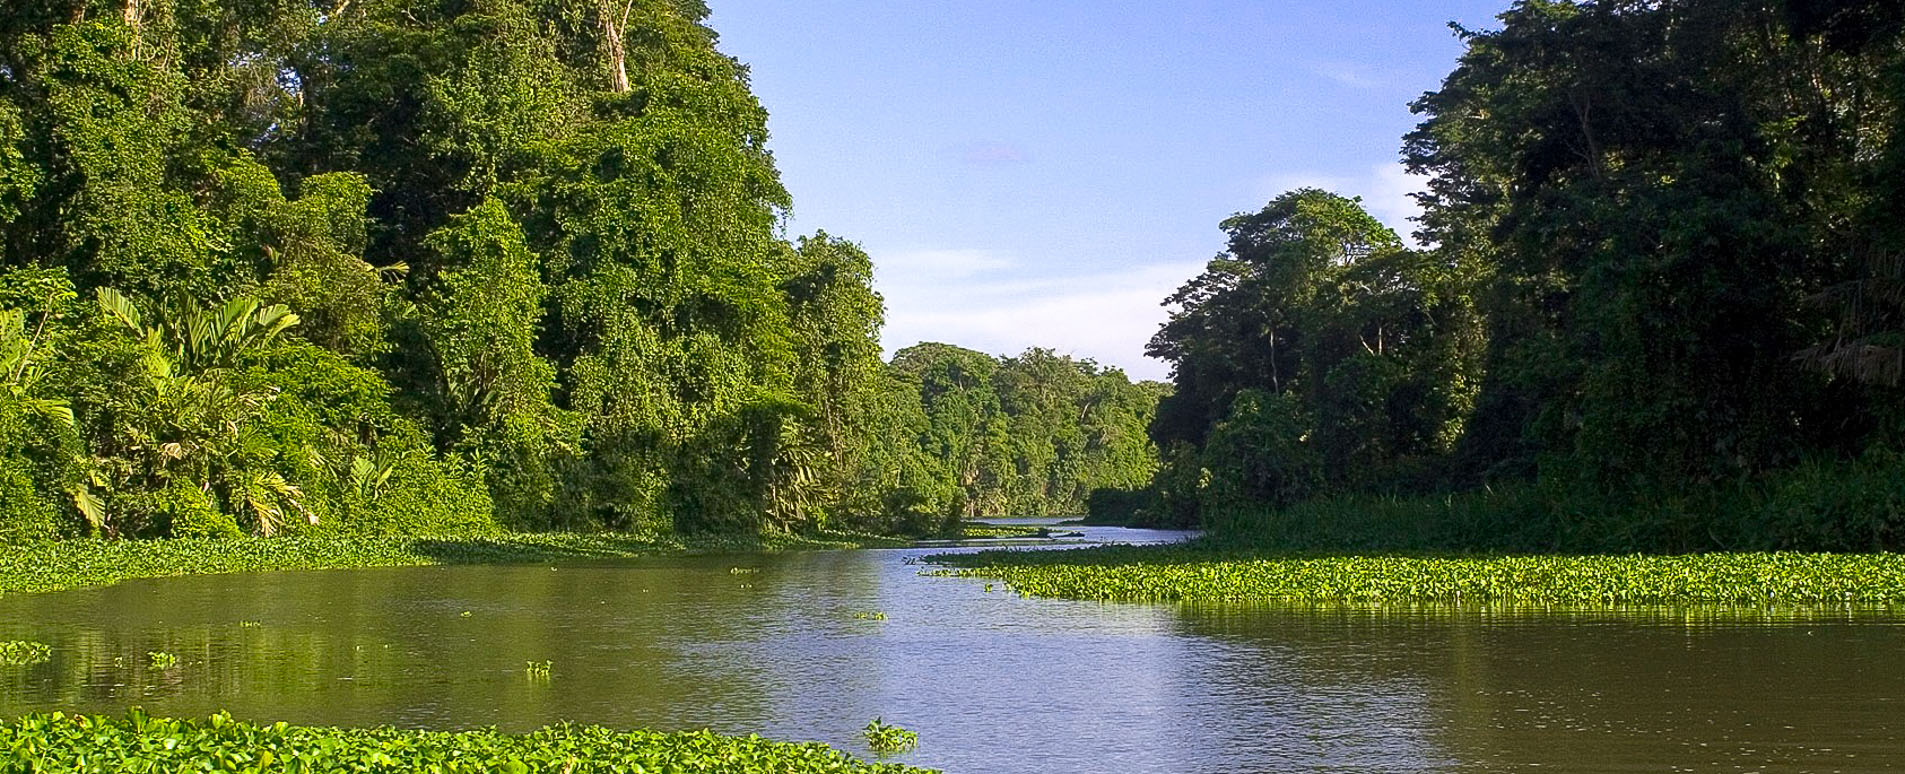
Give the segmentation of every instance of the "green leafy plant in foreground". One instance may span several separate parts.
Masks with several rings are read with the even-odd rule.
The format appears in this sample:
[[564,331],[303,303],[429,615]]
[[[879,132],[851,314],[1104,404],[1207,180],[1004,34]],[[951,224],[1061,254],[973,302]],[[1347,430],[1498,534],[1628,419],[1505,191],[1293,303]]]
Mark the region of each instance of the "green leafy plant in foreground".
[[664,771],[727,774],[925,774],[926,770],[892,764],[865,762],[820,744],[776,742],[755,736],[722,736],[706,731],[667,733],[642,730],[623,732],[599,727],[562,724],[519,736],[490,730],[458,732],[407,731],[389,728],[348,729],[248,724],[221,713],[202,720],[153,718],[135,709],[122,718],[38,714],[0,725],[0,771],[89,772],[154,771],[216,771],[317,774],[429,772],[444,774],[532,773],[605,774],[612,772]]
[[1001,578],[1023,595],[1094,600],[1210,602],[1331,602],[1355,604],[1485,603],[1592,607],[1662,605],[1823,605],[1868,606],[1905,604],[1905,554],[1740,553],[1677,555],[1593,555],[1571,556],[1297,555],[1195,547],[1126,547],[1046,552],[992,552],[927,557],[929,562],[950,567],[935,574]]
[[27,665],[47,662],[51,656],[51,648],[46,644],[34,641],[0,641],[0,665]]
[[870,749],[880,755],[895,754],[910,751],[917,747],[917,733],[898,726],[884,723],[881,718],[875,718],[865,727],[863,734]]

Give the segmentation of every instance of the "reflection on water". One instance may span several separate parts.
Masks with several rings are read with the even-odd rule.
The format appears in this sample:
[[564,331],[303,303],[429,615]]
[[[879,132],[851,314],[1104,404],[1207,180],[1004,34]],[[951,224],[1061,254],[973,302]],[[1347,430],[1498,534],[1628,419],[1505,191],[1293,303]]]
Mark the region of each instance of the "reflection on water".
[[[559,566],[441,567],[219,576],[128,582],[111,588],[0,598],[0,639],[37,639],[55,647],[51,663],[0,669],[0,716],[49,709],[113,712],[138,704],[156,713],[202,715],[223,708],[255,721],[444,728],[491,726],[520,730],[566,719],[621,727],[696,728],[821,741],[865,752],[857,731],[876,715],[919,732],[920,750],[899,760],[958,772],[1581,771],[1671,770],[1876,771],[1905,769],[1905,618],[1890,613],[1732,611],[1607,613],[1477,610],[1349,610],[1325,607],[1181,607],[1023,599],[971,579],[920,577],[909,550],[672,558]],[[152,670],[147,651],[179,654],[181,667]],[[1089,529],[1090,536],[1156,539],[1170,535]],[[548,680],[527,676],[525,661],[553,661]]]

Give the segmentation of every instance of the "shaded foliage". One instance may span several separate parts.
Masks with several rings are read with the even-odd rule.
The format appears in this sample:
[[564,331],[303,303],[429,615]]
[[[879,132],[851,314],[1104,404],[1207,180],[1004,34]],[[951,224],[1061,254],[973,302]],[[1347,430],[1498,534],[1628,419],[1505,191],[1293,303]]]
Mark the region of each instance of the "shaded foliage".
[[[1901,330],[1898,278],[1905,219],[1899,177],[1905,110],[1905,29],[1895,2],[1523,0],[1501,15],[1498,30],[1457,30],[1468,50],[1442,85],[1413,104],[1423,120],[1402,148],[1410,170],[1428,176],[1418,250],[1402,250],[1359,213],[1328,208],[1328,195],[1300,190],[1226,224],[1232,248],[1171,301],[1180,307],[1152,347],[1176,366],[1177,395],[1160,408],[1159,442],[1179,445],[1157,487],[1166,504],[1302,542],[1295,532],[1250,526],[1288,518],[1277,511],[1309,498],[1532,485],[1534,507],[1511,507],[1497,532],[1540,537],[1522,548],[1691,549],[1758,547],[1881,548],[1898,547],[1899,529],[1814,518],[1842,496],[1840,483],[1869,480],[1870,460],[1896,447]],[[1742,491],[1763,492],[1786,516],[1729,511]],[[1370,530],[1410,543],[1402,522]],[[1414,519],[1444,518],[1423,498]],[[1283,395],[1281,405],[1241,395]]]

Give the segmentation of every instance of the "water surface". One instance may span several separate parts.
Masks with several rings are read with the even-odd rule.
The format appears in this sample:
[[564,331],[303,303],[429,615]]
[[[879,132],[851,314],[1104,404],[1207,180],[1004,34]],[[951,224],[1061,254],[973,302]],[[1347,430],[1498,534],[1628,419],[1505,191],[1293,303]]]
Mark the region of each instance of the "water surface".
[[[0,668],[0,717],[44,709],[115,713],[138,704],[157,714],[201,715],[225,708],[244,719],[314,724],[521,730],[567,720],[622,727],[695,728],[825,742],[865,754],[858,730],[876,716],[919,732],[920,749],[897,760],[957,772],[1847,771],[1905,771],[1905,617],[1886,612],[1630,611],[1620,613],[1109,604],[1020,598],[981,580],[925,577],[907,559],[944,548],[665,558],[551,565],[434,567],[250,574],[130,581],[113,587],[0,598],[0,639],[38,639],[55,648],[50,664]],[[1091,539],[1164,540],[1177,534],[1088,528]],[[161,649],[181,656],[181,667],[153,671],[145,654]],[[546,680],[525,673],[525,661],[553,662]]]

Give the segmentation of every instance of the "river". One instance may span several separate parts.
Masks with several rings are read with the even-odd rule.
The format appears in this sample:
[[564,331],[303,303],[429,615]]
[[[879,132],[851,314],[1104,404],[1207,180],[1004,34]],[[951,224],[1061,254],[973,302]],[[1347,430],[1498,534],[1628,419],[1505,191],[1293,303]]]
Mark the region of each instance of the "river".
[[[875,716],[919,733],[919,749],[893,760],[968,774],[1032,772],[1905,771],[1905,616],[1890,612],[1690,610],[1586,612],[1467,609],[1360,610],[1250,606],[1202,607],[1025,599],[982,580],[922,576],[908,560],[943,548],[658,558],[550,565],[432,567],[262,573],[131,581],[104,588],[0,598],[0,640],[34,639],[54,647],[50,663],[0,667],[0,717],[44,710],[116,713],[136,704],[156,714],[203,715],[223,708],[244,719],[307,724],[522,730],[568,720],[623,728],[695,729],[824,742],[867,756],[859,731]],[[1086,527],[1087,539],[1138,542],[1178,539],[1177,533]],[[176,653],[178,667],[153,669],[149,651]],[[526,663],[547,661],[547,677],[529,673]]]

